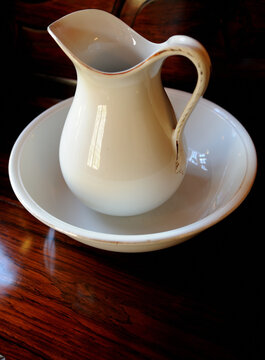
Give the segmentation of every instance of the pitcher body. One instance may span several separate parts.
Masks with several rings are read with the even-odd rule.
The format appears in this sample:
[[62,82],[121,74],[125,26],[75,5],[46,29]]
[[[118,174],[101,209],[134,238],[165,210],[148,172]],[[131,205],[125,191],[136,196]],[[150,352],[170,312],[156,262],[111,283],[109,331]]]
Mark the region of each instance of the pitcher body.
[[[160,70],[164,59],[171,54],[170,41],[163,46],[149,42],[111,15],[97,10],[86,10],[65,17],[51,25],[50,32],[61,47],[74,63],[77,74],[77,86],[75,95],[62,132],[59,151],[59,159],[63,176],[71,191],[83,202],[92,209],[106,214],[123,216],[136,215],[153,209],[165,202],[178,188],[184,176],[186,167],[186,157],[185,140],[182,135],[182,128],[178,127],[174,112],[161,83]],[[186,106],[186,116],[184,111],[183,127],[192,107],[190,103],[190,109]],[[200,78],[199,71],[206,72],[205,68],[197,68],[199,80],[205,77],[205,72]],[[99,24],[104,19],[104,31]],[[87,16],[91,17],[88,25]],[[197,98],[192,100],[198,102]],[[205,83],[201,87],[206,87]]]

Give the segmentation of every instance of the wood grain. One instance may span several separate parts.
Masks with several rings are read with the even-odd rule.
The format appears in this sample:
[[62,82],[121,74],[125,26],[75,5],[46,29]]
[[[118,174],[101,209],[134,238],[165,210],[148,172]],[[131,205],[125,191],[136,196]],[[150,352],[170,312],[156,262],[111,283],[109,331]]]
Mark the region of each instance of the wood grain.
[[[259,314],[256,292],[260,284],[258,275],[260,262],[253,263],[258,257],[258,239],[252,239],[252,247],[248,245],[247,238],[243,236],[247,229],[237,230],[237,237],[227,235],[248,215],[248,201],[238,214],[229,218],[221,224],[190,241],[174,248],[147,254],[119,254],[100,251],[81,244],[47,227],[32,217],[16,199],[8,183],[7,170],[8,155],[1,154],[0,174],[0,352],[9,360],[60,359],[156,359],[248,359],[257,351],[252,342],[255,335],[257,344],[259,333],[255,319]],[[251,268],[245,264],[252,264]]]
[[46,30],[47,26],[52,22],[69,13],[83,9],[93,8],[100,9],[105,11],[112,12],[115,4],[115,0],[109,0],[105,1],[99,0],[80,0],[70,1],[52,0],[36,1],[20,0],[16,0],[15,3],[16,19],[17,23],[22,24],[26,26],[38,29]]

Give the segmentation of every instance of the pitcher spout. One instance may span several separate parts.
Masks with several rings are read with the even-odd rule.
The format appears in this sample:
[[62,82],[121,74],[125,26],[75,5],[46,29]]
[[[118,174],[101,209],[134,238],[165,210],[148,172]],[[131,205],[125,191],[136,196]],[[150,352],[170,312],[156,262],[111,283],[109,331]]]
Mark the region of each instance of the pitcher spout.
[[154,53],[158,50],[159,45],[148,41],[129,27],[119,19],[107,12],[93,9],[88,9],[75,12],[65,16],[48,26],[48,31],[50,34],[65,53],[72,61],[76,65],[85,67],[98,72],[107,73],[116,73],[125,72],[143,63]]

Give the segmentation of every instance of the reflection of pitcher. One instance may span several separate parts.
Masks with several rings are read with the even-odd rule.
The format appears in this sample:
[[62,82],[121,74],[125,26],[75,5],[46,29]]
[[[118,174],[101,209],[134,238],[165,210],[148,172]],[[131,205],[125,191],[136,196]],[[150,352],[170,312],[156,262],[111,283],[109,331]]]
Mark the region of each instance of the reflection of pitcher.
[[[146,40],[113,15],[99,10],[82,10],[68,15],[51,24],[48,31],[73,63],[77,73],[77,86],[75,96],[64,126],[61,138],[59,154],[61,168],[65,181],[76,196],[88,206],[98,211],[113,215],[133,215],[148,211],[160,205],[174,193],[183,179],[186,167],[185,144],[182,133],[186,120],[207,87],[210,71],[210,61],[207,53],[201,44],[188,36],[174,36],[162,44],[156,44]],[[172,55],[182,55],[188,57],[197,68],[198,80],[193,94],[177,124],[174,112],[161,83],[160,71],[164,59]]]

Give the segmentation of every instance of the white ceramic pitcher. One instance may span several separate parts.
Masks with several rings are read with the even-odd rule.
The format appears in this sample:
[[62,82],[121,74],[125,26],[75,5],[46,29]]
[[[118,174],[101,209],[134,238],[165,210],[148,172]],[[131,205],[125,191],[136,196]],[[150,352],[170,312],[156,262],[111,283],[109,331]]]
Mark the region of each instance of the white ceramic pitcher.
[[[75,96],[64,126],[60,143],[59,156],[62,173],[67,184],[74,194],[89,207],[103,213],[122,216],[139,214],[157,207],[167,200],[178,188],[184,176],[186,168],[186,145],[182,135],[185,122],[208,85],[210,70],[210,59],[204,47],[198,41],[186,36],[174,36],[164,43],[158,44],[148,41],[120,20],[107,12],[92,9],[74,12],[52,23],[48,28],[50,34],[74,64],[77,74],[77,86]],[[198,75],[197,85],[191,98],[178,121],[162,85],[160,72],[164,59],[172,55],[182,55],[190,59],[196,67]]]

